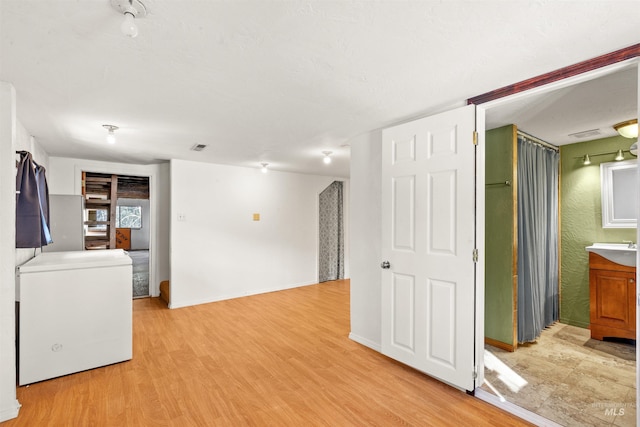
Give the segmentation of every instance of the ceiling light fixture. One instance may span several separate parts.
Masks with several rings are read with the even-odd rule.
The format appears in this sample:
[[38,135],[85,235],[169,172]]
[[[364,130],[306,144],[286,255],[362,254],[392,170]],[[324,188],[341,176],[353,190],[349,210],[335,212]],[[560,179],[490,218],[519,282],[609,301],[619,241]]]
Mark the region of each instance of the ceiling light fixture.
[[106,141],[110,144],[115,144],[116,140],[115,136],[114,131],[119,129],[119,127],[114,125],[103,124],[102,127],[109,131],[106,137]]
[[588,154],[586,154],[585,156],[584,154],[583,161],[583,165],[590,165],[591,163],[590,158]]
[[638,123],[637,119],[631,119],[633,120],[628,120],[614,125],[613,128],[622,136],[628,138],[638,138]]
[[268,167],[268,163],[261,163],[262,169],[261,167],[261,171],[262,173],[266,173],[268,172],[267,165]]
[[132,38],[137,37],[139,31],[137,26],[135,22],[135,16],[132,12],[128,11],[124,13],[124,20],[121,25],[121,30],[123,34]]
[[321,152],[324,154],[323,162],[326,164],[330,164],[332,161],[331,157],[330,156],[332,153],[332,151],[325,151]]
[[623,150],[619,149],[614,159],[616,161],[620,161],[624,160],[624,156],[622,151]]
[[134,38],[138,35],[138,28],[135,22],[136,18],[141,18],[147,15],[147,10],[144,4],[139,0],[111,0],[111,6],[124,16],[124,20],[121,25],[120,29],[124,35]]

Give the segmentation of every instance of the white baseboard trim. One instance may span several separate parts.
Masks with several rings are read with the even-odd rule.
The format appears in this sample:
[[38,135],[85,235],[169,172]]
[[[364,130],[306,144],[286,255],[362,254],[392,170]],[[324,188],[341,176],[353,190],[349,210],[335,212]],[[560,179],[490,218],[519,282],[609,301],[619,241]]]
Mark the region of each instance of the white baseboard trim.
[[237,293],[216,296],[208,298],[175,302],[172,301],[168,306],[170,309],[174,309],[216,302],[238,298],[285,290],[317,284],[317,280],[316,282],[304,282],[289,284],[281,286],[251,290],[250,292],[245,291]]
[[479,388],[477,388],[474,393],[475,397],[516,416],[537,426],[544,427],[562,427],[562,426],[535,413],[529,411],[510,402],[501,400],[500,398],[491,393]]
[[15,402],[7,407],[0,409],[0,422],[3,422],[12,419],[17,418],[18,416],[21,405],[18,400],[15,400]]
[[352,332],[349,335],[349,339],[350,339],[358,343],[374,350],[380,353],[381,353],[381,344],[375,342],[366,338],[357,335]]

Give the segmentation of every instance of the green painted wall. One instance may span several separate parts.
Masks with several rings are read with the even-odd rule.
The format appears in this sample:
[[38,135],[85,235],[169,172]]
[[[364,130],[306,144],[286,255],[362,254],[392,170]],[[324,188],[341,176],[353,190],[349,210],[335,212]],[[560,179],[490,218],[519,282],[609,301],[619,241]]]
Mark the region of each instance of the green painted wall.
[[[560,322],[585,328],[589,326],[589,280],[588,253],[584,248],[595,242],[616,242],[620,243],[624,240],[636,241],[636,229],[602,229],[601,208],[600,164],[613,161],[614,154],[594,157],[592,154],[615,151],[619,149],[627,150],[633,141],[620,136],[561,146],[561,190],[561,293]],[[582,158],[586,153],[591,156],[591,165],[586,166],[582,165]],[[626,159],[634,158],[629,153],[625,153]]]
[[[560,322],[586,328],[589,324],[589,279],[588,254],[584,248],[595,242],[621,242],[625,240],[636,241],[636,229],[602,229],[601,213],[600,163],[612,162],[614,154],[603,156],[591,156],[591,166],[582,165],[582,157],[586,154],[594,154],[628,149],[632,141],[621,136],[561,146],[560,194],[561,200],[561,293]],[[514,308],[513,281],[513,217],[513,187],[487,185],[485,194],[486,234],[485,249],[486,253],[485,270],[485,336],[509,344],[513,344],[513,314]],[[512,180],[513,133],[515,127],[510,125],[486,132],[486,171],[485,176],[487,184]],[[630,154],[624,153],[627,159],[633,158]]]
[[[513,186],[499,185],[487,185],[485,191],[485,249],[486,253],[485,264],[485,337],[513,345],[513,313],[514,309],[513,278],[513,263],[514,215]],[[500,183],[506,181],[513,181],[513,144],[515,127],[510,125],[486,132],[486,170],[485,174],[486,184]]]

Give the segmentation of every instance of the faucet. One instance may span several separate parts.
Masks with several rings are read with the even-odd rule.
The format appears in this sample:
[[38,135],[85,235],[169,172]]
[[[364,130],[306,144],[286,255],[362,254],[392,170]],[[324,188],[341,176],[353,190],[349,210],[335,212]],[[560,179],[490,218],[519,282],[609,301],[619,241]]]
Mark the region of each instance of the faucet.
[[623,243],[628,243],[628,248],[632,249],[636,249],[637,247],[637,246],[633,241],[623,240]]

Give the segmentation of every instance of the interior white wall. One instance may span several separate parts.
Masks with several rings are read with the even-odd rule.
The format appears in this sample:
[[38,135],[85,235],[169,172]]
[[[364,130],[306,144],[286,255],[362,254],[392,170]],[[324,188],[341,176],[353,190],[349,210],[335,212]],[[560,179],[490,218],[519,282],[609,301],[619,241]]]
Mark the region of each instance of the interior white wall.
[[[171,160],[171,307],[175,308],[317,283],[318,275],[318,194],[336,178],[273,171],[263,174],[259,169],[177,160]],[[260,214],[260,221],[253,221],[253,213]]]
[[168,217],[169,213],[169,188],[168,181],[169,169],[167,164],[140,165],[57,157],[49,157],[49,189],[51,194],[82,194],[81,177],[82,171],[137,176],[148,176],[150,188],[150,215],[149,219],[150,233],[150,292],[152,296],[159,296],[159,281],[170,279],[170,275],[168,258],[169,240]]
[[[156,262],[157,278],[156,282],[158,286],[154,291],[153,296],[159,295],[159,282],[170,279],[170,221],[171,197],[170,190],[171,186],[170,179],[170,162],[157,165],[158,173],[156,181],[159,189],[156,193],[155,212],[150,207],[150,215],[154,216],[157,225],[155,230],[161,230],[155,240],[155,258]],[[150,236],[150,243],[154,240],[153,236]],[[152,235],[154,230],[150,230]]]
[[11,84],[0,81],[0,202],[3,207],[0,211],[0,274],[0,422],[17,417],[20,406],[16,398],[16,365],[15,342],[15,215],[15,150],[16,128],[16,113],[15,90]]
[[343,183],[343,230],[344,252],[344,278],[346,279],[351,277],[350,264],[351,266],[351,241],[350,237],[351,233],[351,210],[350,205],[351,195],[350,180],[340,179]]
[[[640,364],[640,348],[636,347],[636,376],[635,382],[636,390],[636,409],[640,404],[640,369],[637,368]],[[640,64],[637,68],[637,77],[638,85],[637,87],[638,113],[637,117],[640,117]],[[636,343],[640,338],[640,312],[636,311]],[[637,184],[636,191],[640,198],[640,173],[637,176]],[[640,227],[636,227],[636,243],[640,241]],[[640,411],[636,411],[636,425],[640,427]],[[640,269],[636,268],[636,285],[640,279]],[[636,265],[640,265],[640,251],[637,251],[636,256]],[[640,289],[636,288],[636,296],[637,300],[640,300]],[[640,158],[635,159],[637,160],[640,165]],[[640,212],[638,212],[638,218],[640,218]]]
[[15,267],[31,259],[40,249],[15,248],[15,210],[16,162],[19,158],[15,151],[29,151],[33,159],[47,170],[46,175],[48,179],[49,156],[16,117],[15,90],[11,84],[0,81],[0,202],[3,207],[0,211],[0,288],[0,422],[17,416],[20,406],[16,398],[15,386],[16,382],[15,325]]
[[130,250],[144,250],[149,249],[150,227],[149,229],[150,217],[150,210],[149,208],[150,204],[148,199],[131,199],[119,198],[117,202],[117,206],[140,206],[142,215],[141,222],[141,228],[137,229],[131,229],[130,243],[131,244]]
[[351,329],[350,338],[377,351],[381,351],[381,275],[380,271],[381,255],[381,180],[382,131],[375,131],[350,140],[351,150],[350,194],[351,224]]

